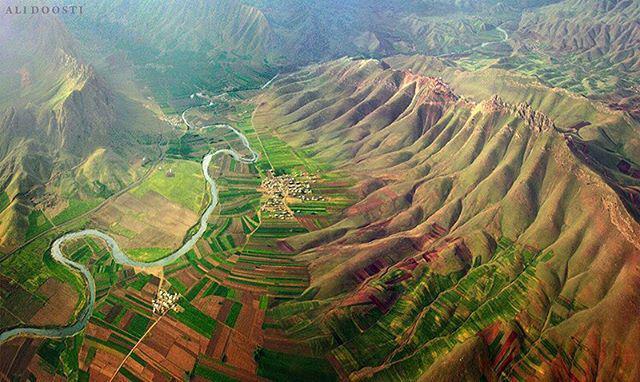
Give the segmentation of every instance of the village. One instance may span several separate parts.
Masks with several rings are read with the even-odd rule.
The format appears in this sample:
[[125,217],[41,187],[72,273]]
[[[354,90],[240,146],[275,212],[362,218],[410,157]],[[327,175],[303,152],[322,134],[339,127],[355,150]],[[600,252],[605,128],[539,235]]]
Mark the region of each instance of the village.
[[262,205],[261,210],[271,213],[276,218],[282,220],[289,218],[294,217],[294,212],[289,207],[287,203],[287,199],[297,199],[303,201],[321,201],[325,199],[322,196],[314,195],[311,188],[311,183],[316,183],[318,179],[318,175],[311,175],[305,172],[299,174],[294,172],[293,175],[286,174],[276,175],[272,170],[268,170],[265,178],[262,182],[259,190],[267,196],[267,200]]
[[171,310],[178,312],[182,308],[178,305],[178,301],[181,296],[179,293],[171,293],[164,289],[160,288],[156,296],[152,301],[153,309],[154,314],[164,315],[166,313]]

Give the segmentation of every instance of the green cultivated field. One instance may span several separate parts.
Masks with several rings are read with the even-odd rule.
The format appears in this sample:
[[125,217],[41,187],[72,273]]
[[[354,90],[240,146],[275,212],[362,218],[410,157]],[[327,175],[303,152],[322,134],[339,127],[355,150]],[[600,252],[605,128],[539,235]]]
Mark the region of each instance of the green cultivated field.
[[[153,174],[139,186],[132,190],[133,195],[141,197],[150,192],[155,192],[160,194],[169,200],[195,212],[199,212],[203,206],[205,196],[204,192],[205,188],[205,181],[201,171],[201,165],[195,162],[182,160],[169,160],[162,163],[162,165],[155,169]],[[166,175],[170,168],[175,176],[170,177]]]
[[100,204],[104,199],[93,199],[87,200],[71,199],[67,208],[66,208],[61,212],[53,217],[50,221],[55,225],[59,225],[73,218],[94,208]]
[[6,192],[5,193],[4,191],[0,193],[0,212],[4,211],[5,208],[9,206],[10,202],[10,200]]
[[190,304],[184,299],[180,299],[179,302],[180,306],[185,310],[179,313],[171,311],[169,315],[189,327],[208,338],[210,338],[217,324],[217,321],[201,312]]
[[210,381],[225,382],[236,382],[237,380],[233,378],[229,377],[214,370],[208,368],[197,363],[194,370],[194,375],[205,379]]
[[[379,375],[386,380],[413,380],[441,354],[447,353],[457,345],[476,335],[478,331],[494,322],[509,322],[527,303],[527,286],[535,282],[536,265],[550,259],[550,254],[535,253],[517,246],[509,240],[502,238],[491,260],[484,264],[478,263],[466,273],[456,272],[444,275],[428,271],[416,280],[406,282],[402,295],[386,314],[382,315],[377,308],[365,313],[354,308],[346,310],[323,324],[329,326],[323,329],[317,326],[317,311],[324,307],[318,302],[312,301],[284,303],[269,312],[274,321],[283,323],[288,333],[295,338],[307,338],[311,345],[325,347],[334,342],[334,338],[339,338],[341,344],[331,348],[330,353],[348,374],[364,367],[379,365],[389,359],[396,362]],[[382,288],[397,274],[389,273],[373,284]],[[409,340],[399,344],[398,339],[407,335],[407,329],[414,326]],[[329,330],[333,338],[321,339]]]
[[304,357],[304,356],[282,353],[266,349],[261,349],[256,352],[255,357],[258,363],[258,375],[265,378],[275,381],[337,381],[337,376],[328,362],[324,359]]
[[29,227],[26,233],[26,238],[29,239],[49,229],[53,226],[46,216],[42,211],[37,210],[33,210],[28,217]]
[[144,334],[150,322],[150,319],[144,316],[137,314],[136,313],[127,326],[127,331],[133,335],[139,338]]
[[128,255],[133,259],[138,261],[147,262],[152,262],[163,258],[170,254],[172,250],[171,248],[132,248],[126,250],[127,255]]
[[198,283],[191,288],[185,296],[186,300],[192,301],[204,287],[207,283],[210,280],[204,276]]
[[242,308],[242,304],[235,301],[232,305],[231,309],[225,321],[225,323],[229,326],[233,328],[239,315]]

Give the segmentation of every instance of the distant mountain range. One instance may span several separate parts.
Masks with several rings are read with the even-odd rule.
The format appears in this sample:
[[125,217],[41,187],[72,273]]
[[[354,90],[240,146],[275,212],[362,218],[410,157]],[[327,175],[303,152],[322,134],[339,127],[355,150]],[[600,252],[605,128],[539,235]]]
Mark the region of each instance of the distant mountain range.
[[487,18],[499,22],[516,18],[524,9],[550,3],[550,1],[473,1],[452,3],[443,1],[416,1],[364,2],[351,0],[318,2],[257,0],[234,1],[218,0],[193,0],[177,3],[150,0],[135,2],[121,1],[85,4],[86,18],[91,19],[91,25],[102,24],[108,37],[133,39],[144,46],[165,52],[175,50],[189,51],[228,52],[259,62],[264,58],[275,64],[287,65],[305,63],[346,55],[365,54],[383,54],[405,52],[446,51],[471,44],[482,37],[475,36],[493,27],[480,19]]
[[638,57],[640,53],[640,4],[634,1],[588,0],[574,0],[548,6],[525,14],[519,26],[519,32],[527,38],[548,43],[548,48],[560,54],[573,53],[585,61],[596,63],[601,60],[605,60],[611,65],[627,72],[638,72],[640,68]]

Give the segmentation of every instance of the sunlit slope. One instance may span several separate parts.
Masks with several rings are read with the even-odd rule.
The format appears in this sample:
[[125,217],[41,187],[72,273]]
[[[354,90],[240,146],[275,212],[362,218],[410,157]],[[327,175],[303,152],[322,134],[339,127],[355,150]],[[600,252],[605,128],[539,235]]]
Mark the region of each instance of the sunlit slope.
[[[633,283],[637,276],[640,228],[625,208],[617,193],[572,151],[573,135],[563,132],[553,120],[526,104],[513,105],[496,96],[477,103],[455,93],[441,80],[391,68],[375,60],[344,60],[309,68],[276,81],[255,114],[255,123],[276,131],[282,139],[346,168],[362,180],[357,186],[363,200],[345,211],[342,221],[328,228],[288,240],[289,245],[304,252],[298,257],[309,262],[312,279],[307,295],[316,301],[286,304],[273,311],[275,320],[283,319],[289,334],[334,359],[339,372],[352,377],[391,380],[456,374],[441,357],[474,354],[474,364],[489,381],[501,375],[535,379],[561,372],[581,379],[588,375],[615,375],[631,381],[639,370],[617,368],[618,356],[630,357],[638,320],[627,314],[640,300]],[[503,353],[494,348],[510,336]],[[466,301],[436,296],[445,292]],[[362,354],[375,343],[375,350]]]
[[613,109],[604,103],[557,88],[546,86],[536,78],[503,69],[489,68],[473,71],[466,71],[454,63],[434,58],[416,55],[418,56],[398,56],[385,59],[386,63],[397,69],[407,70],[425,75],[440,76],[458,92],[476,101],[488,98],[493,94],[498,94],[503,98],[515,103],[524,102],[552,118],[560,130],[572,139],[572,148],[580,159],[603,177],[625,202],[629,211],[638,219],[640,210],[640,173],[636,172],[640,162],[640,123],[627,112]]
[[157,120],[146,111],[107,86],[91,66],[83,63],[76,53],[77,42],[70,36],[62,22],[56,17],[5,17],[2,21],[2,48],[0,52],[3,64],[0,83],[3,89],[0,95],[0,188],[9,201],[0,212],[0,250],[6,253],[51,224],[42,214],[43,210],[50,209],[49,220],[73,204],[72,198],[80,201],[95,200],[116,191],[135,178],[135,171],[130,168],[134,158],[151,152],[149,148],[143,148],[142,142],[152,142],[150,127],[157,126]]

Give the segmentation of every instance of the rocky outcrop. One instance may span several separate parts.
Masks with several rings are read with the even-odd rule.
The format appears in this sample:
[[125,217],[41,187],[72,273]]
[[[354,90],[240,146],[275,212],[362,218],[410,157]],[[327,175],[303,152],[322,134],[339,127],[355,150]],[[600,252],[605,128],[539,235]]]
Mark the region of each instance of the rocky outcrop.
[[72,91],[62,104],[59,110],[53,112],[49,120],[49,125],[58,136],[61,149],[77,155],[82,156],[92,152],[95,147],[103,146],[108,144],[110,134],[116,120],[115,97],[95,75],[91,75],[80,89]]
[[528,103],[521,103],[514,105],[507,103],[497,95],[495,95],[489,99],[482,102],[480,106],[485,113],[501,112],[512,113],[516,114],[520,118],[535,132],[540,132],[557,129],[554,123],[547,115],[534,109]]

